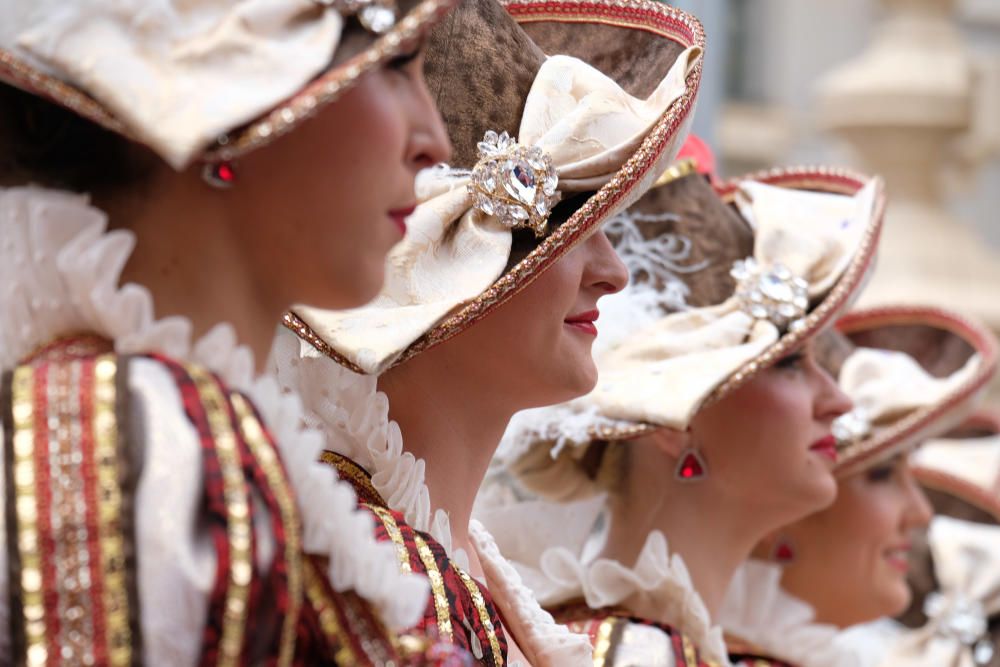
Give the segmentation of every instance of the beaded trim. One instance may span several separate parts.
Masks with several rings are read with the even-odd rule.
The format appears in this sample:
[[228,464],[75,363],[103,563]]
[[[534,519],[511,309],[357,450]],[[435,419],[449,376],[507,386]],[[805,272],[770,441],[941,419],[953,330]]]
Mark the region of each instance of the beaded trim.
[[487,634],[495,667],[503,667],[504,663],[503,654],[497,635],[488,611],[481,591],[478,585],[466,572],[456,568],[461,581],[469,592],[481,622]]
[[433,554],[426,542],[419,534],[414,533],[414,541],[420,558],[427,573],[431,586],[437,618],[438,632],[449,642],[453,642],[453,631],[451,621],[451,613],[449,601],[444,586],[444,581]]
[[390,539],[395,547],[397,556],[401,571],[407,573],[413,571],[409,560],[409,554],[401,532],[391,512],[382,507],[374,506],[370,506],[373,511],[383,524]]
[[5,421],[11,425],[5,440],[12,624],[14,653],[26,665],[43,665],[61,661],[125,666],[133,663],[139,644],[136,601],[129,569],[134,566],[130,517],[131,491],[125,469],[129,460],[119,421],[119,365],[113,355],[72,359],[60,353],[31,365],[18,367],[5,383],[5,403],[11,407]]
[[279,525],[284,535],[284,564],[286,571],[288,598],[287,607],[284,611],[277,663],[279,667],[292,664],[294,658],[297,627],[303,601],[303,575],[301,558],[302,548],[301,525],[294,495],[277,453],[250,403],[241,394],[231,394],[231,401],[239,426],[240,432],[250,451],[266,478],[266,487],[273,496],[280,516]]
[[964,409],[996,372],[998,360],[997,340],[983,326],[961,316],[932,307],[902,307],[876,308],[849,314],[841,318],[837,324],[838,330],[847,335],[886,326],[914,324],[936,327],[949,332],[967,342],[981,358],[979,369],[970,379],[939,403],[916,410],[886,427],[876,428],[871,437],[852,446],[843,453],[834,473],[842,478],[868,466],[873,459],[886,456],[910,444],[931,436],[934,428],[952,414]]

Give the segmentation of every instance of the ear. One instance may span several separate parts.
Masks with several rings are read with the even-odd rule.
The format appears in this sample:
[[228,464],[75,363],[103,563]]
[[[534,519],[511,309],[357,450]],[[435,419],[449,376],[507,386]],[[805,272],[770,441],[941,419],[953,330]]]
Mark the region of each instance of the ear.
[[682,453],[689,448],[691,441],[691,434],[689,430],[685,431],[680,431],[668,428],[660,428],[649,436],[651,443],[655,446],[663,453],[672,459],[676,460],[680,458]]

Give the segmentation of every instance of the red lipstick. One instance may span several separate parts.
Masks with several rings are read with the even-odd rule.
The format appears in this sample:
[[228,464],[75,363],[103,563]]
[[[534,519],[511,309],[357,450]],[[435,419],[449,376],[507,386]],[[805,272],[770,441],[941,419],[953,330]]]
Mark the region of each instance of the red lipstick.
[[414,211],[416,207],[414,204],[410,206],[402,209],[393,210],[389,212],[389,216],[397,226],[402,235],[405,235],[407,230],[406,220]]
[[597,328],[594,323],[599,317],[599,312],[596,308],[579,314],[572,315],[564,320],[564,323],[578,330],[591,336],[597,336]]
[[812,451],[820,454],[826,457],[831,461],[836,463],[838,457],[835,437],[832,435],[828,435],[813,443],[809,448]]

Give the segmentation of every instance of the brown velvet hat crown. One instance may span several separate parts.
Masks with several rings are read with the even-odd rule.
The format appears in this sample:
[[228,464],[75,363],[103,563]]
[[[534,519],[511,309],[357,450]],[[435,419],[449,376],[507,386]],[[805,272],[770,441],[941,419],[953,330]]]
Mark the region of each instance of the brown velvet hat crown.
[[[552,208],[542,233],[523,228],[497,234],[498,224],[475,201],[440,204],[422,196],[407,237],[390,255],[386,288],[373,304],[345,314],[294,307],[284,323],[314,347],[355,371],[378,374],[469,327],[523,289],[606,220],[635,201],[671,162],[687,131],[700,78],[703,33],[696,19],[661,3],[642,0],[620,0],[602,3],[529,1],[500,4],[493,0],[467,0],[432,32],[427,51],[426,79],[441,111],[455,152],[446,172],[467,179],[484,160],[483,144],[487,131],[522,142],[532,129],[558,171],[561,201]],[[460,270],[478,263],[455,247],[457,233],[471,227],[477,236],[508,234],[511,240],[497,244],[498,251],[480,255],[498,267],[474,289]],[[427,256],[444,257],[431,284],[460,283],[455,297],[428,304],[439,295],[421,296],[414,266]],[[612,139],[584,134],[616,126],[635,128],[635,134]],[[401,334],[370,355],[373,337],[410,327],[411,331]],[[452,216],[424,228],[421,215]],[[595,122],[561,126],[586,113]],[[568,72],[566,83],[551,73],[559,66]],[[442,195],[461,198],[458,186]],[[422,319],[405,316],[419,309]],[[451,206],[445,215],[434,209]]]

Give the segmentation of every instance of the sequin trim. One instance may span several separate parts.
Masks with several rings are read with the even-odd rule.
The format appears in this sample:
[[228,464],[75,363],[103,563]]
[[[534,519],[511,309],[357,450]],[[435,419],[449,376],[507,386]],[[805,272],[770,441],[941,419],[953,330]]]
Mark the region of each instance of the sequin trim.
[[217,454],[221,473],[226,509],[226,529],[230,562],[225,597],[218,660],[218,665],[237,665],[242,660],[251,582],[253,578],[252,543],[252,527],[250,517],[250,499],[238,452],[236,435],[233,429],[224,395],[216,380],[205,370],[195,365],[186,365],[185,369],[193,381],[205,411]]
[[320,628],[324,634],[329,645],[335,648],[335,657],[337,664],[351,667],[358,664],[358,658],[338,616],[338,610],[336,605],[330,597],[324,587],[324,583],[312,564],[307,559],[303,566],[305,592],[312,607],[317,612]]
[[384,508],[376,506],[369,506],[371,510],[379,519],[383,524],[390,539],[394,545],[401,571],[405,573],[411,572],[412,570],[409,560],[408,550],[401,532],[394,518],[390,512]]
[[434,555],[424,539],[418,534],[414,532],[414,539],[418,554],[426,570],[432,589],[439,633],[448,642],[453,642],[453,632],[451,622],[451,609],[445,589],[443,578],[438,568]]
[[594,634],[594,663],[595,667],[605,667],[612,647],[612,637],[617,620],[612,617],[601,620]]
[[10,381],[11,431],[7,442],[8,502],[13,506],[12,537],[7,539],[12,562],[12,598],[20,601],[12,607],[15,647],[23,646],[25,665],[64,663],[130,665],[134,660],[133,618],[134,604],[128,576],[129,538],[125,513],[127,506],[121,468],[128,459],[121,451],[117,413],[117,362],[113,356],[73,359],[63,350],[54,349],[35,365],[16,368]]
[[504,664],[503,655],[495,629],[485,604],[484,598],[477,582],[472,579],[467,573],[456,567],[456,571],[466,588],[469,592],[482,624],[486,631],[493,658],[493,663],[496,667],[500,667]]
[[232,394],[231,402],[239,422],[241,433],[251,452],[263,471],[279,509],[285,536],[285,560],[287,571],[289,606],[283,622],[277,666],[291,665],[294,656],[297,624],[302,605],[303,593],[302,565],[300,555],[302,547],[301,526],[294,496],[281,464],[280,460],[257,417],[243,395]]

